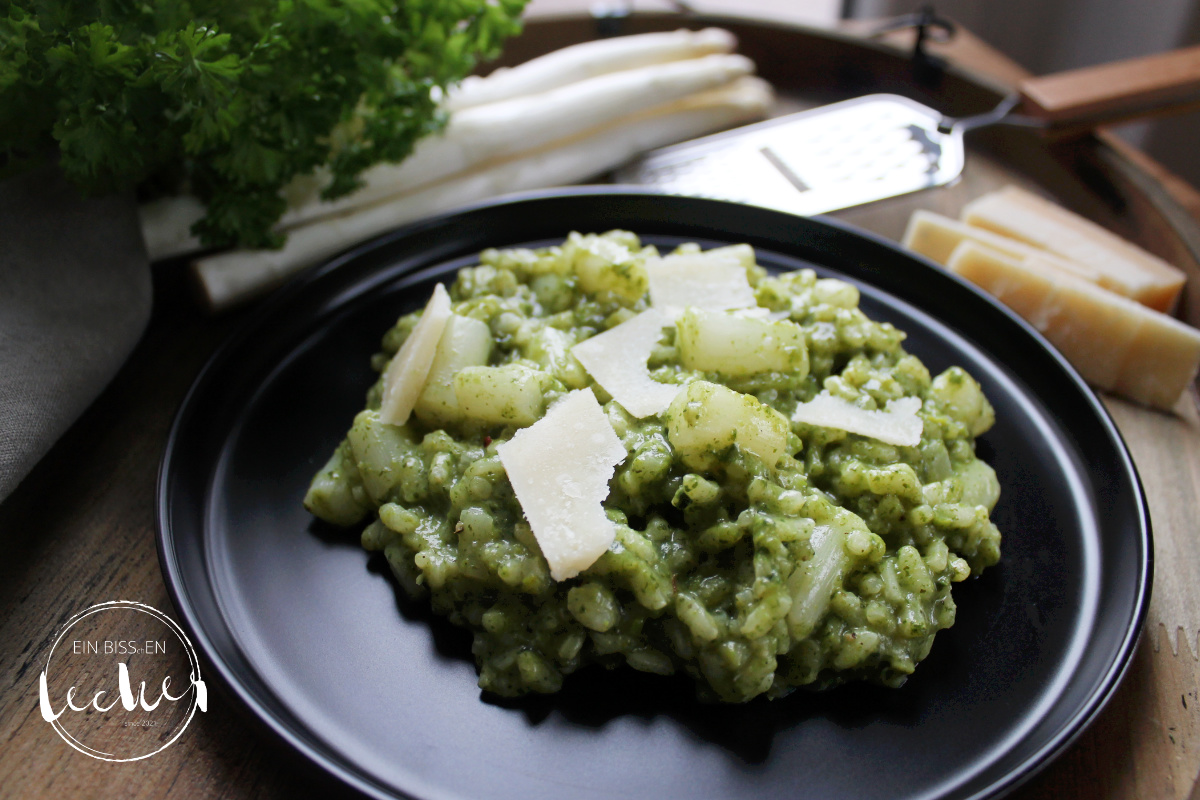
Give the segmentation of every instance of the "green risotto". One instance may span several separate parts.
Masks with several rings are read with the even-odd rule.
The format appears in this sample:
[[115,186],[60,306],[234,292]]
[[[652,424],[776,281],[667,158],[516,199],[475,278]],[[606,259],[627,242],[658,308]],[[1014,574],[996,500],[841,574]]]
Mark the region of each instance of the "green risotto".
[[[651,306],[646,267],[661,255],[626,231],[571,235],[560,247],[486,251],[448,287],[453,314],[412,414],[402,426],[381,421],[382,376],[326,466],[314,478],[304,503],[314,515],[342,527],[367,523],[360,537],[365,549],[382,552],[403,590],[472,632],[481,688],[502,695],[557,691],[565,676],[588,664],[694,677],[701,697],[734,703],[857,679],[899,687],[956,616],[951,585],[998,562],[1001,536],[988,517],[1000,494],[995,473],[975,456],[974,441],[993,424],[993,411],[974,378],[955,366],[936,376],[902,347],[904,332],[863,315],[856,287],[803,270],[769,276],[745,244],[720,250],[743,268],[755,308],[717,312],[678,308],[642,366],[654,382],[680,387],[669,409],[637,418],[614,399],[573,356],[570,348],[633,318]],[[611,545],[577,576],[555,581],[497,450],[574,390],[592,390],[625,453],[610,482],[602,510],[616,531]],[[825,401],[891,419],[885,411],[905,405],[920,431],[911,444],[793,419],[819,395]],[[398,319],[371,363],[381,374],[420,321],[420,311]],[[774,450],[754,444],[772,424],[779,427]],[[704,320],[718,313],[728,317],[716,328]],[[676,254],[700,253],[696,245],[683,245]]]

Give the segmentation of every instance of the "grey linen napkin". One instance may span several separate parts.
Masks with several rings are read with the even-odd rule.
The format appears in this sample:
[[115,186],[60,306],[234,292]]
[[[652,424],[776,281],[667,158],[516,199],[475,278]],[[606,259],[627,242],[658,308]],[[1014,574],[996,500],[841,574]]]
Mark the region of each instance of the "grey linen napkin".
[[0,501],[7,497],[27,473],[108,384],[135,346],[148,321],[152,300],[149,268],[132,196],[85,198],[54,169],[46,168],[0,183]]

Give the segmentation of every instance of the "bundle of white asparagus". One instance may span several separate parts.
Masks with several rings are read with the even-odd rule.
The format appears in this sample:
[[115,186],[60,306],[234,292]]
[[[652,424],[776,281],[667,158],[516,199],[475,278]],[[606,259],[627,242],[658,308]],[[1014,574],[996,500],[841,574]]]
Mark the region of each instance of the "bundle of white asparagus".
[[[272,288],[298,270],[403,223],[484,198],[512,192],[581,182],[615,168],[643,152],[763,117],[774,97],[768,84],[752,75],[754,63],[732,52],[736,43],[731,33],[717,29],[617,37],[568,47],[518,66],[464,81],[442,100],[451,117],[443,132],[420,142],[411,157],[399,164],[379,165],[365,172],[363,188],[334,202],[320,200],[321,175],[294,182],[285,192],[290,207],[278,226],[288,234],[285,246],[278,250],[234,250],[198,257],[192,264],[205,300],[216,311]],[[205,211],[196,198],[176,197],[142,207],[143,231],[152,260],[200,250],[188,229]]]

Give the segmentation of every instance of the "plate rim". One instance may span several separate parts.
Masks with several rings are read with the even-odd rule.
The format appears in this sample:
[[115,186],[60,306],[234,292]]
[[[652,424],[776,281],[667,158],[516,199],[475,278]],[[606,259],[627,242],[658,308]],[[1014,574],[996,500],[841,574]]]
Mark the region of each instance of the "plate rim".
[[[173,417],[156,475],[155,526],[159,565],[168,595],[184,627],[226,696],[234,697],[255,722],[327,775],[365,795],[382,800],[413,795],[376,782],[309,731],[309,739],[297,732],[248,689],[204,630],[200,616],[185,587],[170,521],[171,466],[197,397],[205,387],[209,376],[231,360],[260,325],[293,301],[304,289],[341,267],[402,240],[496,208],[568,198],[602,198],[615,202],[623,197],[658,198],[733,207],[833,229],[840,234],[861,238],[936,272],[965,288],[1024,332],[1054,361],[1102,426],[1136,501],[1138,564],[1130,621],[1101,678],[1058,730],[1017,765],[989,785],[962,797],[972,800],[1003,797],[1034,777],[1071,746],[1105,709],[1128,672],[1145,627],[1153,587],[1154,555],[1152,524],[1146,494],[1130,450],[1104,403],[1067,360],[1039,331],[993,297],[932,260],[906,250],[888,238],[826,215],[802,217],[756,205],[665,192],[651,187],[617,184],[575,186],[518,192],[484,200],[403,225],[302,270],[270,295],[214,349],[188,388]],[[909,300],[918,308],[938,320],[938,315]]]

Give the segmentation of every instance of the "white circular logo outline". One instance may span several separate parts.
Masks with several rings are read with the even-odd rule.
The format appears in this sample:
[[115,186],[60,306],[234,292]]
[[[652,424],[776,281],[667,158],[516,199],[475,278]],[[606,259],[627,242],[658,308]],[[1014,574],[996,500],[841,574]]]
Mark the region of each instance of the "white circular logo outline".
[[56,648],[70,628],[83,619],[97,612],[124,608],[148,614],[163,623],[172,630],[183,646],[188,656],[193,686],[193,695],[187,716],[173,737],[156,750],[136,757],[120,758],[88,746],[79,741],[63,728],[56,718],[49,723],[68,745],[80,752],[96,759],[113,763],[125,763],[142,760],[163,751],[177,740],[184,732],[194,716],[204,685],[201,677],[199,660],[190,641],[177,623],[158,609],[137,601],[117,600],[96,604],[72,616],[63,626],[51,647],[46,659],[44,674],[48,674],[51,660]]

